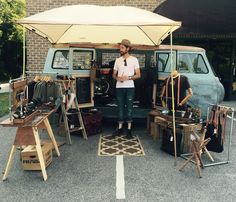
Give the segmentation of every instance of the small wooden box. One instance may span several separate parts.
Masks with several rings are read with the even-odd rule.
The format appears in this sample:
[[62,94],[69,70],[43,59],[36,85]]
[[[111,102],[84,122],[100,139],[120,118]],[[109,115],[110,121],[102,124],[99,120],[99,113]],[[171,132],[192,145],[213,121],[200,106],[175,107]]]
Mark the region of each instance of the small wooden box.
[[13,121],[14,124],[23,124],[28,122],[29,121],[33,120],[33,118],[37,115],[41,113],[37,110],[35,111],[29,115],[27,116],[25,117],[27,118],[19,119],[14,118]]
[[[29,145],[21,152],[22,165],[24,170],[41,170],[41,169],[37,153],[35,146]],[[48,167],[52,161],[52,147],[51,143],[45,143],[42,145],[42,149],[45,165],[45,167]]]

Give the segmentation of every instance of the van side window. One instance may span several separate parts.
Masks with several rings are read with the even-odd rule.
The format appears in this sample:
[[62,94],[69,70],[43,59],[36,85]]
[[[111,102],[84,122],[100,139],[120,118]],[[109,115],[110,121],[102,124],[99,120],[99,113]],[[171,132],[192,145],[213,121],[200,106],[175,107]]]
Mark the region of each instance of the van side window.
[[93,59],[93,53],[92,51],[78,50],[73,50],[73,70],[87,70],[91,68],[91,63]]
[[57,50],[54,54],[52,66],[52,68],[57,69],[68,69],[69,67],[69,51],[67,50]]
[[167,63],[169,56],[169,54],[167,53],[161,53],[159,54],[158,55],[157,61],[158,63],[158,71],[163,72],[165,71]]
[[182,73],[191,73],[204,74],[208,73],[208,70],[203,58],[201,54],[195,53],[180,53],[178,54],[178,58],[177,67],[179,72]]
[[[161,72],[165,72],[170,73],[171,71],[170,57],[170,53],[159,53],[161,52],[157,53],[157,63],[158,71]],[[175,52],[173,52],[172,61],[173,61],[172,65],[173,63],[173,68],[175,68],[176,64],[176,57]]]

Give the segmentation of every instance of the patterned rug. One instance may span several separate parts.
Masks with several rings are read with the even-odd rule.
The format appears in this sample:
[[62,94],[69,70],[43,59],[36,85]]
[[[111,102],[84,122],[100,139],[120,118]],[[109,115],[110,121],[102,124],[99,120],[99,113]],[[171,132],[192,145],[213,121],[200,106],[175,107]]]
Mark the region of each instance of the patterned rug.
[[131,139],[127,139],[126,136],[115,136],[108,135],[110,136],[100,136],[98,152],[99,157],[100,156],[114,156],[118,155],[131,156],[144,156],[145,154],[143,148],[139,139],[137,136],[133,136],[133,138]]

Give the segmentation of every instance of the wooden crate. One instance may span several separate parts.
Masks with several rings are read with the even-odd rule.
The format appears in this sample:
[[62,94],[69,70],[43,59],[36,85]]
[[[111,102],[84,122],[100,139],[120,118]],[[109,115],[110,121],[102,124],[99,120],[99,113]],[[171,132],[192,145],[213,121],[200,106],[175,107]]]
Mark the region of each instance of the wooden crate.
[[[41,170],[40,164],[38,158],[38,157],[35,146],[31,145],[29,145],[21,152],[22,166],[24,170]],[[48,167],[52,161],[52,147],[51,143],[45,143],[42,145],[42,149],[45,165],[47,167]]]
[[150,125],[150,134],[154,140],[161,140],[163,131],[163,126],[162,126],[155,122],[151,122]]
[[151,133],[150,129],[151,131],[151,122],[154,122],[155,116],[161,115],[160,114],[161,112],[157,110],[153,110],[149,112],[147,119],[147,129],[149,134]]

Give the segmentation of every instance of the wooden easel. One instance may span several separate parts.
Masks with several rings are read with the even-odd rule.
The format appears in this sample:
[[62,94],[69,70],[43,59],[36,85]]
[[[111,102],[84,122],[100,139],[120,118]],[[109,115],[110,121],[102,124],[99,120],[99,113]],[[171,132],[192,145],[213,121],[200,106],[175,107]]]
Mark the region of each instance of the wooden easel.
[[6,168],[4,173],[3,180],[4,182],[7,178],[10,170],[11,165],[17,146],[34,145],[36,146],[36,149],[39,160],[40,165],[44,181],[48,180],[47,179],[47,175],[41,145],[39,136],[38,129],[46,129],[58,156],[60,156],[60,153],[51,127],[48,119],[49,115],[53,113],[55,111],[53,110],[49,111],[51,112],[45,113],[40,113],[40,112],[36,115],[30,120],[23,124],[14,124],[12,120],[8,119],[0,123],[2,126],[7,127],[18,127],[17,130],[14,142],[11,149]]

